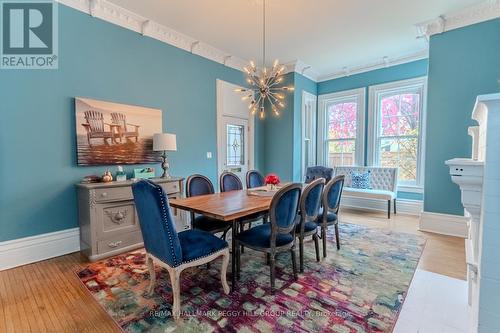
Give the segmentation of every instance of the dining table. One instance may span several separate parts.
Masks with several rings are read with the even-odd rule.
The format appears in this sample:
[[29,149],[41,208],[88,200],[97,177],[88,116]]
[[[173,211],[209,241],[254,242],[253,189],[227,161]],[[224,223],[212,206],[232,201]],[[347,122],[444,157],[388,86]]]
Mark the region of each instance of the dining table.
[[169,200],[171,207],[178,209],[204,215],[222,221],[226,222],[232,226],[231,250],[231,272],[232,290],[234,291],[236,283],[236,245],[235,241],[239,228],[239,224],[244,218],[257,213],[264,213],[269,211],[271,201],[275,191],[267,191],[264,189],[250,189],[246,190],[238,190],[226,192],[203,195],[185,198],[171,199]]

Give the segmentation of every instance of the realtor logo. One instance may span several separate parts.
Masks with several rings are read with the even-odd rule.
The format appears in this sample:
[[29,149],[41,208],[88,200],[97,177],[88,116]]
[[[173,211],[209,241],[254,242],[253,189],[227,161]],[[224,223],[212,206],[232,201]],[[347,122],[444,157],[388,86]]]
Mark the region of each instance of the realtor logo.
[[1,32],[0,69],[56,69],[58,66],[57,4],[50,0],[40,1],[36,0],[24,1],[0,1]]

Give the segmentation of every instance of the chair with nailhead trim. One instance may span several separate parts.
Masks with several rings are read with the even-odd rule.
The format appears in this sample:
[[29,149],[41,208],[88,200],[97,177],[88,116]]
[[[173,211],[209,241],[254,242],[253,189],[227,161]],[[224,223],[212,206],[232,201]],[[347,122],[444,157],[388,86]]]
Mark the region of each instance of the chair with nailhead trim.
[[132,185],[133,194],[146,251],[146,258],[150,279],[148,294],[154,293],[156,277],[154,264],[166,269],[169,273],[173,295],[172,316],[177,320],[180,315],[180,275],[183,270],[190,267],[202,265],[212,261],[221,256],[223,260],[221,271],[221,281],[225,294],[229,294],[229,287],[226,280],[226,275],[229,258],[229,250],[227,242],[205,231],[193,229],[177,233],[167,197],[162,187],[148,180],[143,180]]

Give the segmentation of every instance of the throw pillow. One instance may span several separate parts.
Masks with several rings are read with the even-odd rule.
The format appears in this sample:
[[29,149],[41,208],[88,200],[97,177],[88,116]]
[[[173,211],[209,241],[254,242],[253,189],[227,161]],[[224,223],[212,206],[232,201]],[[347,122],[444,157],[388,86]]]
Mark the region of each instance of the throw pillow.
[[360,173],[356,172],[352,172],[351,178],[352,182],[351,186],[354,188],[363,189],[370,189],[370,172],[368,171]]

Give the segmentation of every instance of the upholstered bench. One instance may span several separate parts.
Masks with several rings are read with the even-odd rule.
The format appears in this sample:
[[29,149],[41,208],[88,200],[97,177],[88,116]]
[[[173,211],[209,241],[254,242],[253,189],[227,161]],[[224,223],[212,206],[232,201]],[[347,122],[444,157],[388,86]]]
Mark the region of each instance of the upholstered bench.
[[[370,167],[352,167],[342,166],[340,167],[334,167],[334,175],[344,175],[345,177],[344,187],[342,197],[349,197],[373,199],[382,200],[386,200],[388,204],[388,218],[390,218],[391,210],[391,202],[394,202],[394,213],[396,214],[397,181],[398,175],[398,168]],[[368,188],[354,188],[352,178],[353,173],[361,174],[368,172],[370,173]]]

